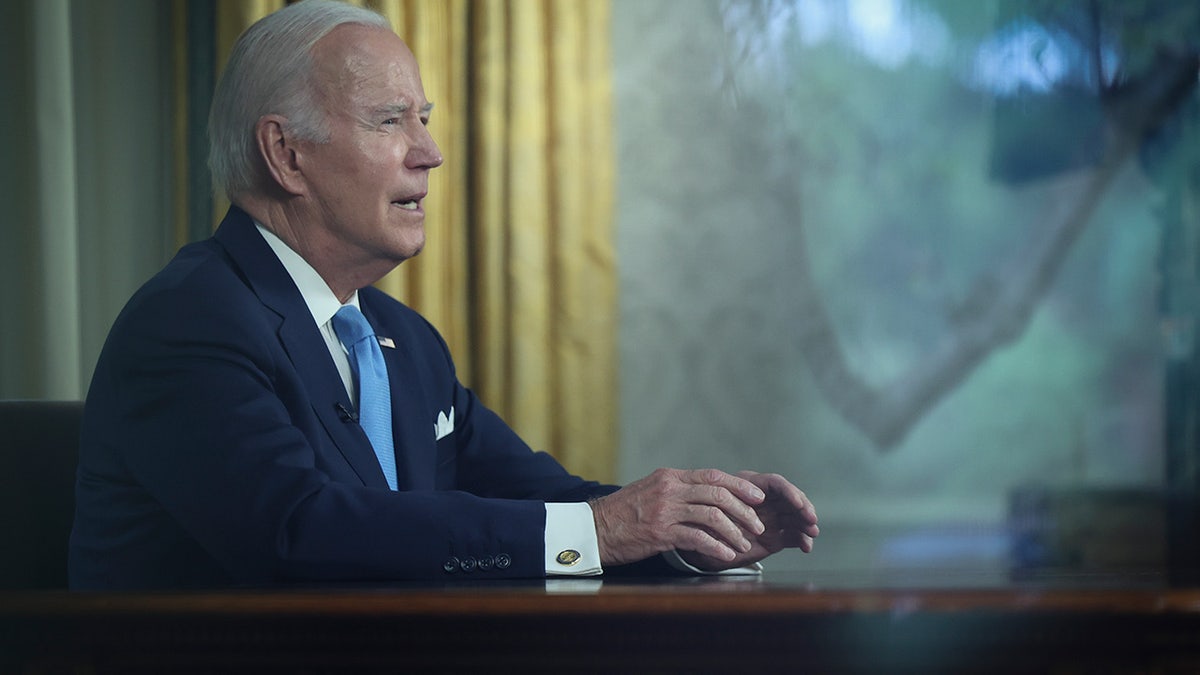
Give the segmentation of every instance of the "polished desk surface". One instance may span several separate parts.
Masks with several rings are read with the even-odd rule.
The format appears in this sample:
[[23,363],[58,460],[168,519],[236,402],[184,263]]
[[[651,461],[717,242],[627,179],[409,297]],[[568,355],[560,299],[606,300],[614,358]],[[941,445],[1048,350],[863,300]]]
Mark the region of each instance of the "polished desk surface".
[[877,571],[769,572],[760,576],[744,575],[670,578],[561,578],[497,582],[461,580],[444,583],[365,583],[308,585],[278,588],[251,588],[123,593],[50,591],[0,591],[0,618],[16,614],[53,616],[84,615],[91,613],[252,614],[422,615],[487,614],[519,614],[582,610],[592,613],[622,613],[630,611],[666,615],[713,611],[750,614],[906,611],[1054,611],[1154,613],[1200,613],[1200,585],[1177,585],[1159,571],[1114,572],[1046,572],[1030,578],[1002,580],[974,570],[896,570],[886,575]]
[[1045,573],[1027,579],[1004,579],[970,570],[911,570],[900,572],[767,572],[764,576],[672,579],[558,579],[500,583],[400,584],[142,593],[0,592],[0,672],[358,672],[499,670],[593,672],[741,672],[764,668],[829,672],[1200,672],[1200,587],[1178,586],[1161,572]]

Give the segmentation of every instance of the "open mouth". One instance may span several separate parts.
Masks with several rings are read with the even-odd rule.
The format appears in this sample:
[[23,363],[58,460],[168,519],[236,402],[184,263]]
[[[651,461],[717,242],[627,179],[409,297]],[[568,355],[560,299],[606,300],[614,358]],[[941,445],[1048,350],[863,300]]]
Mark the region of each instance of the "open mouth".
[[424,193],[418,193],[390,202],[394,205],[402,209],[412,211],[418,211],[421,207],[421,202],[425,195]]

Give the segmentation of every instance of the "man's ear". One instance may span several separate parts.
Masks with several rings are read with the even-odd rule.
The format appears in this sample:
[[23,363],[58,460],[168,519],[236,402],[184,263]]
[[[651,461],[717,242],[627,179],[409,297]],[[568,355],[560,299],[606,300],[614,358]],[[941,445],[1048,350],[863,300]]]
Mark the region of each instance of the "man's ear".
[[295,138],[286,132],[287,118],[274,114],[261,117],[255,125],[255,139],[260,156],[263,158],[268,174],[279,187],[289,194],[298,195],[306,192],[307,187],[299,165],[297,154],[300,150],[295,143]]

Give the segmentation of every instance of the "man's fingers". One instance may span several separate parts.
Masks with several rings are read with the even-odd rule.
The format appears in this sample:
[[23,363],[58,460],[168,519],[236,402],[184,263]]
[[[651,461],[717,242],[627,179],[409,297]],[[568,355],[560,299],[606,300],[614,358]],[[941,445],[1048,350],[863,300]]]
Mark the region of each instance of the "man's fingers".
[[718,508],[711,506],[690,505],[680,519],[683,524],[704,530],[706,535],[724,542],[731,548],[741,552],[746,552],[751,549],[752,543],[739,526],[733,522],[725,512]]
[[709,485],[725,488],[741,501],[752,506],[758,505],[764,500],[766,495],[763,489],[752,481],[714,469],[684,471],[680,477],[681,481],[699,485]]
[[741,471],[738,476],[759,486],[773,499],[778,499],[783,501],[813,525],[818,522],[815,506],[803,491],[779,474],[765,474],[748,471]]
[[813,550],[814,542],[813,537],[802,532],[790,531],[786,531],[781,538],[785,548],[798,548],[807,554]]
[[755,534],[759,534],[764,531],[765,527],[755,509],[743,502],[723,487],[708,485],[693,486],[687,500],[689,503],[708,505],[717,508],[740,527]]
[[719,508],[740,527],[754,534],[758,534],[764,531],[764,525],[754,507],[762,503],[765,493],[751,482],[717,470],[709,469],[680,472],[678,478],[685,487],[682,497],[685,503],[711,505]]
[[738,552],[726,544],[722,542],[701,528],[684,525],[678,525],[673,528],[672,539],[676,542],[674,547],[678,550],[686,550],[691,551],[720,560],[733,561],[737,556]]
[[[693,505],[704,505],[718,508],[738,525],[755,534],[762,532],[764,527],[759,516],[751,505],[747,503],[732,490],[746,488],[739,483],[748,483],[716,470],[679,471],[675,470],[658,470],[649,478],[655,486],[654,490],[662,516],[673,522],[680,520],[676,509],[685,509]],[[660,525],[671,524],[662,521]]]

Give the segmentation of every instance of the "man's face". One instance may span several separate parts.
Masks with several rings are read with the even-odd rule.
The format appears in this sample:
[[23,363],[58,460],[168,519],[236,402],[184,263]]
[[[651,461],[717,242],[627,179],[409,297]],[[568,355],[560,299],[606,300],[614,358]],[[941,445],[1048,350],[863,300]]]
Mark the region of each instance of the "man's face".
[[309,188],[309,225],[325,230],[313,238],[339,250],[326,252],[350,265],[389,261],[394,265],[419,253],[425,242],[423,200],[427,191],[429,170],[442,164],[442,155],[426,128],[431,107],[425,97],[415,58],[400,38],[388,30],[344,24],[327,35],[314,46],[314,82],[317,102],[324,110],[329,139],[326,143],[302,142],[304,160],[303,169]]

